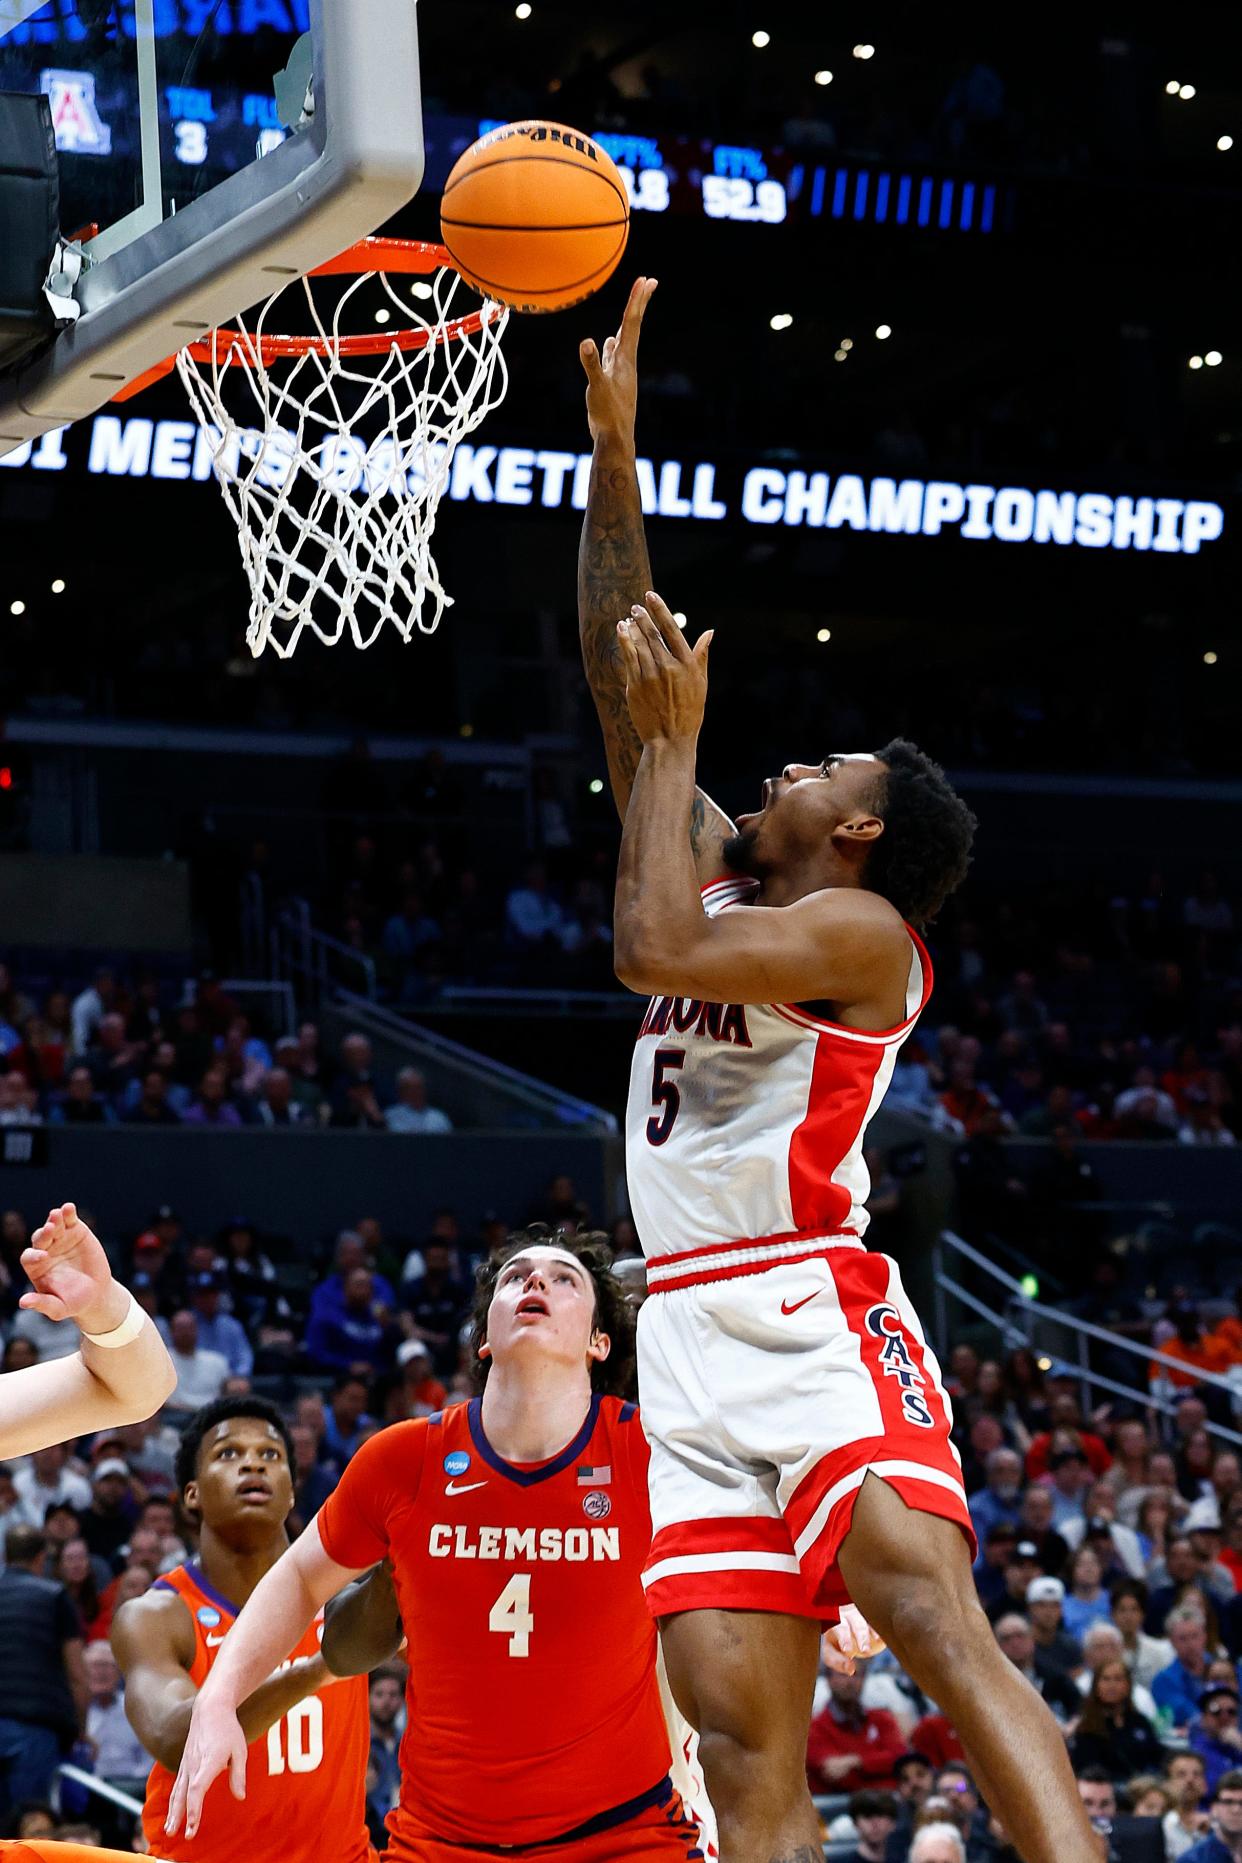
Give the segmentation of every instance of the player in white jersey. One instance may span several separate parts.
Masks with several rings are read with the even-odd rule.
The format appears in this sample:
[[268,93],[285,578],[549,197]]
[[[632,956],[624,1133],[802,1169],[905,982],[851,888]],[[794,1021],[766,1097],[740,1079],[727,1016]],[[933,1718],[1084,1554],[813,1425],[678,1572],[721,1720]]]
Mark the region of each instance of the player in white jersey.
[[820,1849],[803,1770],[820,1626],[851,1599],[958,1728],[985,1794],[1029,1863],[1084,1863],[1098,1854],[1053,1717],[999,1651],[972,1585],[973,1541],[943,1382],[892,1261],[863,1248],[868,1188],[861,1147],[900,1048],[931,993],[931,967],[919,933],[966,874],[974,821],[937,766],[908,743],[787,766],[764,786],[763,810],[732,823],[694,784],[711,634],[690,647],[651,585],[634,456],[637,333],[654,284],[638,280],[617,337],[582,347],[594,458],[579,566],[580,636],[624,828],[616,898],[615,963],[621,979],[652,999],[638,1036],[631,1083],[626,1170],[652,1291],[639,1320],[639,1370],[655,1536],[644,1579],[676,1698],[701,1737],[701,1758],[719,1819],[722,1863],[812,1863]]

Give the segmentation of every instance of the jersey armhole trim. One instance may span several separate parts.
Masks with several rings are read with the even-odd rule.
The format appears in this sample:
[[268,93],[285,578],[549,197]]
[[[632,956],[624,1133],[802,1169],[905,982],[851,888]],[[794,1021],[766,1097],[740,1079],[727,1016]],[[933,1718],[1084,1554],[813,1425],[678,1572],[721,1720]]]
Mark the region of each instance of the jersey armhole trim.
[[913,927],[905,923],[905,929],[911,940],[921,968],[922,984],[920,1001],[916,1009],[900,1023],[886,1030],[874,1031],[857,1030],[810,1013],[795,1002],[768,1005],[786,1019],[851,1040],[869,1044],[888,1044],[908,1035],[926,1008],[932,993],[934,979],[930,956],[925,945]]

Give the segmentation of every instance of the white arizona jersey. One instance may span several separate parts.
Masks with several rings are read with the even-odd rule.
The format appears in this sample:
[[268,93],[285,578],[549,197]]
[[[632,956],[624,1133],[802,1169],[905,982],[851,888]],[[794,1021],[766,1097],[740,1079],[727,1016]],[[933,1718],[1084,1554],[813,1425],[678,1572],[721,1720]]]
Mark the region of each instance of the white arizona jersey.
[[[905,1020],[893,1030],[870,1033],[842,1027],[790,1004],[738,1005],[671,997],[652,998],[636,1039],[627,1114],[627,1178],[632,1211],[649,1264],[649,1282],[662,1287],[684,1267],[665,1259],[727,1248],[733,1272],[764,1258],[789,1259],[805,1241],[842,1234],[862,1238],[869,1219],[864,1205],[870,1188],[862,1153],[866,1130],[887,1089],[899,1050],[929,998],[933,975],[925,947],[913,931]],[[704,908],[709,917],[751,899],[759,888],[754,880],[729,877],[702,888]],[[738,1256],[738,1241],[756,1243]]]

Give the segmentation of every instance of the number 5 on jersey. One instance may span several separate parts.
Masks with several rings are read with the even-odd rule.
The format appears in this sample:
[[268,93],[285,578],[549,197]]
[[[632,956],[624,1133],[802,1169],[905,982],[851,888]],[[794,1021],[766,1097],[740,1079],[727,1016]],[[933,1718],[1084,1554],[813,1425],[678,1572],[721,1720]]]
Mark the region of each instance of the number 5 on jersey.
[[646,1125],[646,1138],[652,1146],[662,1146],[670,1137],[681,1106],[681,1092],[676,1082],[667,1078],[668,1073],[683,1068],[686,1051],[676,1048],[660,1048],[654,1053],[651,1097],[654,1110]]
[[530,1595],[531,1577],[530,1573],[520,1573],[511,1577],[491,1608],[488,1621],[488,1630],[509,1636],[508,1653],[510,1657],[526,1658],[529,1654],[530,1636],[533,1629],[534,1619],[530,1609]]

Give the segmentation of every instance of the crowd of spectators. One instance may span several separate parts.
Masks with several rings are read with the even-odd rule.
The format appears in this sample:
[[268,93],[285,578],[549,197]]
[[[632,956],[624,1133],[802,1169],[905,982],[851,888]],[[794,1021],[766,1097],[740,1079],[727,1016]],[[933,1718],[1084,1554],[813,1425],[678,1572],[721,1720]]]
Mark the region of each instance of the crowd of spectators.
[[[1177,888],[1153,871],[1123,890],[1049,885],[1019,911],[1007,896],[968,886],[931,931],[937,986],[927,1017],[902,1051],[887,1100],[963,1138],[963,1195],[981,1204],[984,1228],[1007,1224],[1018,1239],[1030,1220],[993,1168],[996,1141],[1011,1135],[1068,1142],[1138,1139],[1197,1147],[1233,1148],[1242,1129],[1242,926],[1216,872]],[[173,1124],[366,1124],[404,1131],[447,1130],[416,1069],[366,1096],[371,1063],[363,1036],[328,1061],[312,1024],[278,1038],[263,1028],[209,975],[178,994],[151,975],[102,972],[83,989],[47,988],[36,1001],[0,962],[0,1122]],[[385,780],[360,740],[333,780],[350,810],[332,846],[316,909],[321,926],[374,965],[381,995],[409,1010],[437,1002],[446,985],[464,982],[617,992],[611,949],[613,849],[584,838],[548,769],[537,773],[531,853],[506,889],[500,868],[484,879],[450,820],[460,801],[450,769],[435,752],[418,778],[443,820],[439,832],[393,831]],[[865,721],[842,719],[839,740],[865,740]]]
[[0,1126],[74,1125],[237,1129],[245,1126],[368,1129],[413,1135],[451,1132],[452,1119],[429,1101],[426,1078],[415,1065],[404,1066],[389,1082],[375,1072],[371,1041],[360,1032],[345,1035],[335,1055],[322,1052],[317,1024],[305,1020],[295,1034],[273,1036],[261,1030],[209,972],[188,988],[166,989],[154,975],[142,975],[132,984],[104,968],[76,995],[55,987],[35,1001],[0,962]]
[[[1242,1811],[1239,1659],[1242,1645],[1242,1458],[1213,1432],[1194,1361],[1178,1361],[1175,1415],[1113,1405],[1084,1415],[1079,1384],[1022,1348],[992,1359],[961,1338],[944,1366],[978,1551],[975,1585],[1001,1648],[1044,1698],[1060,1727],[1086,1803],[1121,1857],[1215,1863]],[[193,1525],[179,1509],[173,1483],[178,1432],[194,1408],[220,1395],[258,1390],[286,1408],[298,1459],[295,1531],[321,1506],[348,1460],[377,1429],[463,1400],[473,1391],[465,1346],[473,1269],[520,1218],[572,1229],[591,1221],[570,1179],[558,1177],[530,1211],[484,1212],[472,1227],[444,1209],[424,1236],[395,1236],[364,1214],[311,1265],[307,1249],[238,1221],[206,1239],[165,1206],[116,1255],[138,1299],[155,1317],[174,1355],[179,1384],[153,1421],[39,1453],[0,1470],[0,1539],[13,1569],[56,1579],[85,1655],[73,1676],[74,1718],[47,1747],[51,1769],[67,1751],[105,1777],[135,1779],[146,1769],[124,1719],[120,1684],[105,1641],[116,1606],[194,1551]],[[817,1687],[806,1774],[823,1810],[828,1856],[907,1863],[1000,1863],[1016,1854],[979,1792],[951,1722],[886,1652],[853,1677],[824,1673]],[[12,1209],[0,1221],[0,1317],[5,1372],[75,1347],[73,1330],[16,1307],[27,1221]],[[393,1798],[404,1706],[399,1664],[372,1677],[371,1815],[377,1829]],[[19,1820],[83,1816],[71,1789],[59,1809],[0,1807],[15,1835]],[[0,1698],[19,1698],[10,1669],[21,1660],[0,1640]],[[633,1226],[621,1219],[611,1236],[622,1263],[638,1255]],[[1216,1328],[1222,1348],[1242,1339],[1236,1311]]]

